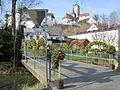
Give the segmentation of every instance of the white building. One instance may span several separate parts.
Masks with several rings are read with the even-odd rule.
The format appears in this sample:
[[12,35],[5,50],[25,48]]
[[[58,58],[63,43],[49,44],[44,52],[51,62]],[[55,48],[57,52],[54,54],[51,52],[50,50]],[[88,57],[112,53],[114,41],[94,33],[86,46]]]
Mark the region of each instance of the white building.
[[95,30],[91,31],[93,30],[87,32],[83,32],[76,35],[70,36],[68,36],[68,38],[75,39],[88,39],[90,42],[98,40],[99,41],[101,41],[107,43],[108,45],[112,45],[116,47],[116,50],[118,50],[119,45],[118,40],[119,42],[119,38],[120,30],[118,29],[107,29],[103,30]]
[[80,6],[78,4],[74,4],[76,5],[73,5],[73,14],[70,14],[66,13],[62,19],[62,23],[65,25],[73,25],[80,26],[79,22],[84,21],[82,20],[86,20],[86,23],[93,24],[93,23],[97,23],[97,21],[91,17],[90,17],[89,13],[86,13],[80,14]]
[[[35,27],[35,24],[34,23],[27,12],[24,12],[23,15],[24,19],[23,17],[21,24],[26,26],[26,28],[31,28]],[[47,16],[47,24],[50,26],[56,24],[56,21],[53,13],[48,13]],[[11,26],[12,24],[12,16],[11,15],[7,15],[8,17],[4,19],[4,22],[5,24],[8,23],[8,26]],[[16,20],[16,30],[19,24],[20,18],[20,14],[17,10],[16,12],[16,16],[15,14]],[[46,20],[42,20],[44,21],[40,24],[43,25],[45,21]],[[6,20],[7,18],[8,20]],[[9,21],[7,22],[5,21]]]
[[90,17],[89,13],[82,13],[84,14],[80,14],[78,18],[79,18],[78,21],[79,22],[86,19],[89,19]]
[[62,18],[64,26],[65,25],[70,25],[79,26],[81,25],[76,22],[74,17],[70,14],[66,13],[66,15]]
[[[47,39],[54,40],[60,40],[58,41],[63,40],[64,40],[64,36],[62,28],[57,26],[48,26],[47,29]],[[30,33],[26,36],[26,40],[31,40],[29,39],[34,38],[36,41],[41,38],[45,36],[45,33],[43,32],[38,32],[34,33]]]

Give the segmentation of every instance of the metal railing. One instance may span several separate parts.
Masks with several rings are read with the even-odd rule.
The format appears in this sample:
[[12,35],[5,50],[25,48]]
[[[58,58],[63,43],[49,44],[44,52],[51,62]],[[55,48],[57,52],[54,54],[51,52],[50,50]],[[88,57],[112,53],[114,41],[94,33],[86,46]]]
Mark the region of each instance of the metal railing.
[[[114,55],[110,54],[107,57],[103,57],[104,54],[101,54],[96,56],[94,55],[93,57],[92,55],[86,54],[85,55],[81,55],[81,54],[67,54],[68,57],[69,57],[69,59],[76,59],[77,58],[77,60],[82,60],[83,62],[87,63],[91,61],[92,64],[92,61],[95,61],[96,60],[98,65],[99,64],[99,61],[105,61],[108,62],[108,64],[112,64],[115,59],[114,57]],[[82,59],[83,59],[83,60]]]

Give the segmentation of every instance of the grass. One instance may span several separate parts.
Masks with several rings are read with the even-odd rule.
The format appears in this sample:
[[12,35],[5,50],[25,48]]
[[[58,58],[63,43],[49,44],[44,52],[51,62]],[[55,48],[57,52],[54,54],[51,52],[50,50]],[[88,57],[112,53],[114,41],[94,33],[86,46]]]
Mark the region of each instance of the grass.
[[44,56],[45,55],[45,51],[43,50],[38,50],[26,49],[26,51],[34,54],[38,56]]
[[[87,53],[87,56],[95,57],[104,58],[108,58],[113,56],[109,54],[99,54]],[[71,55],[77,55],[86,56],[86,54],[78,53],[74,53]]]
[[0,75],[0,82],[7,80],[9,80],[13,82],[13,85],[11,86],[15,86],[17,89],[18,90],[30,90],[26,88],[34,88],[39,89],[41,86],[42,88],[42,86],[38,80],[31,74],[22,75],[16,74],[12,75]]
[[[65,57],[66,59],[74,60],[74,61],[80,61],[80,62],[84,62],[85,63],[95,64],[95,65],[109,66],[109,61],[108,60],[103,60],[101,59],[100,61],[99,59],[96,58],[96,59],[93,59],[93,58],[80,57],[80,56],[85,56],[85,54],[75,53],[71,55],[77,55],[77,56],[72,56],[70,55]],[[91,57],[105,58],[104,56],[106,56],[105,55],[103,56],[102,55],[100,56],[100,55],[88,54],[88,56],[91,56]],[[79,55],[81,55],[79,56]],[[106,55],[107,56],[107,55]]]
[[[30,72],[29,73],[27,69],[23,67],[19,68],[19,71],[17,71],[13,73],[7,73],[5,72],[9,72],[10,68],[11,67],[8,67],[5,65],[9,63],[4,62],[0,62],[0,83],[1,83],[7,80],[7,81],[11,81],[14,83],[8,87],[8,86],[5,87],[9,89],[6,90],[14,90],[15,89],[10,89],[11,87],[15,87],[16,89],[17,90],[34,90],[39,89],[45,86],[46,85],[41,84]],[[7,89],[3,89],[5,90]]]

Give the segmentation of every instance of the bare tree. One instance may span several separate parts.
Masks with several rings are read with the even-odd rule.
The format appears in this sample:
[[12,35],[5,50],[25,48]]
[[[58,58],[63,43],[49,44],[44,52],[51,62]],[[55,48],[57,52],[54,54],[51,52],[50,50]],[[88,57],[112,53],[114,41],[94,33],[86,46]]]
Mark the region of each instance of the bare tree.
[[111,12],[109,16],[110,22],[110,24],[118,24],[119,20],[119,13],[115,11],[114,11],[112,12]]
[[101,20],[103,24],[107,24],[108,22],[108,16],[104,14],[103,14],[99,17],[101,17]]
[[97,14],[96,14],[92,17],[98,22],[100,18],[101,17]]
[[40,0],[20,0],[16,3],[18,4],[18,8],[24,7],[29,8],[31,8],[39,5],[43,2]]

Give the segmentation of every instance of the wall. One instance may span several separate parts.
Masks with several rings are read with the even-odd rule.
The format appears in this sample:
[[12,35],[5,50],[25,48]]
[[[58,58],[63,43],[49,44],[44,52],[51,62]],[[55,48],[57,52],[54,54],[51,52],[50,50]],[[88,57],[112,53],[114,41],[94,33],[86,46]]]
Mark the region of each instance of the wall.
[[101,31],[102,32],[99,31],[89,32],[82,34],[70,36],[68,36],[68,38],[77,39],[87,39],[91,42],[97,40],[102,41],[110,45],[112,45],[116,47],[116,50],[118,50],[118,30],[111,30],[107,31],[103,31],[105,32]]

